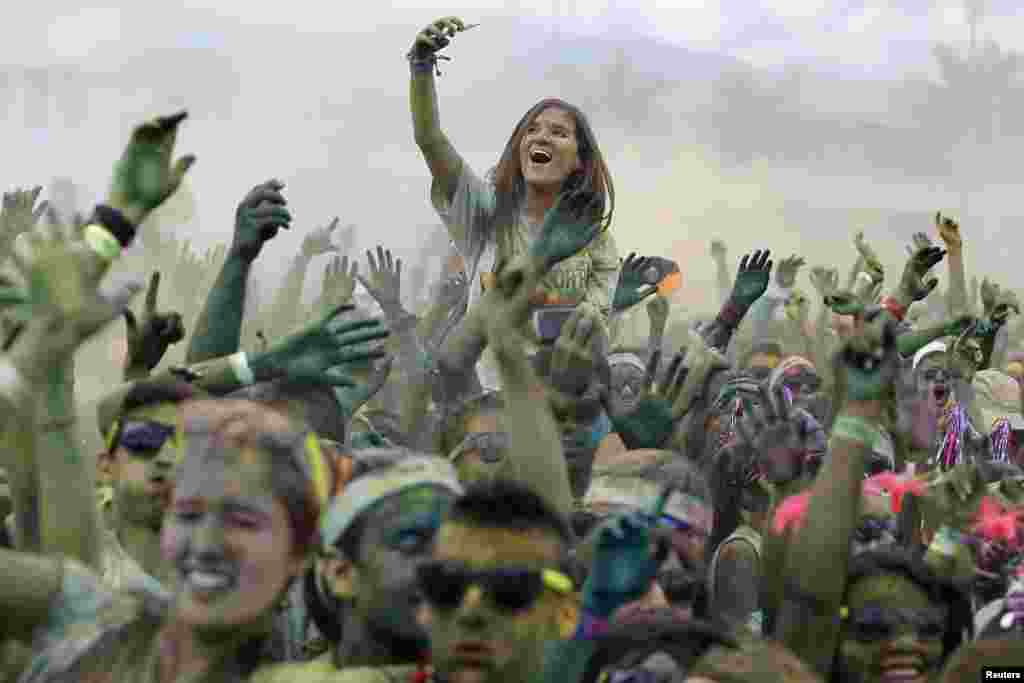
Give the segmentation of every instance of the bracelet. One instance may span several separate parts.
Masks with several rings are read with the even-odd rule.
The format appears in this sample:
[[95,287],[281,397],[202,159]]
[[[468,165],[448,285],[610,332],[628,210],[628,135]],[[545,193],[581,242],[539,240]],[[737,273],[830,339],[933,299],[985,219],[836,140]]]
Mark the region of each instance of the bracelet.
[[121,244],[111,232],[98,223],[91,223],[84,228],[83,235],[83,240],[90,248],[94,252],[102,258],[109,262],[115,261],[120,255],[122,248]]
[[249,366],[247,359],[247,354],[244,352],[239,352],[227,357],[230,365],[236,377],[241,384],[247,386],[255,383],[255,377],[253,372]]
[[100,204],[95,207],[93,222],[98,223],[108,230],[117,240],[122,247],[128,247],[132,242],[136,233],[136,228],[124,215],[121,211],[106,205]]
[[836,420],[832,429],[832,437],[838,437],[849,441],[858,442],[868,447],[873,447],[879,437],[878,431],[876,427],[862,418],[848,415],[840,415]]
[[732,301],[728,301],[723,306],[718,314],[717,319],[728,327],[733,328],[739,323],[743,316],[743,313],[739,307],[735,305]]
[[880,306],[890,313],[898,322],[902,322],[906,314],[907,308],[901,305],[891,296],[886,296],[881,299]]

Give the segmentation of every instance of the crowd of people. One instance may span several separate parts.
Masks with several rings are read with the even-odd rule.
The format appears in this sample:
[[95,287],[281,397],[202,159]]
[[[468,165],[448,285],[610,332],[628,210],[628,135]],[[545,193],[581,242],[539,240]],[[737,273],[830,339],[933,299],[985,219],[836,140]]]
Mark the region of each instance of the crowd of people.
[[[31,190],[7,193],[0,216],[0,418],[7,517],[0,536],[0,674],[11,681],[541,683],[875,682],[971,681],[1024,663],[1024,333],[1017,296],[987,279],[968,288],[964,264],[965,230],[942,214],[911,239],[904,271],[888,283],[877,252],[861,233],[853,241],[854,265],[843,282],[834,266],[811,267],[807,295],[796,286],[805,263],[798,254],[775,262],[767,244],[753,244],[732,273],[726,244],[712,241],[720,301],[713,317],[673,317],[672,292],[683,284],[681,265],[658,255],[619,255],[613,221],[615,196],[611,173],[584,112],[560,99],[542,100],[521,117],[491,173],[478,175],[441,129],[436,84],[438,53],[472,25],[446,17],[419,31],[408,55],[414,139],[432,173],[431,200],[452,241],[432,305],[416,312],[402,305],[402,263],[383,244],[360,261],[350,246],[331,241],[337,221],[307,235],[270,307],[252,301],[252,265],[292,219],[280,180],[259,183],[238,203],[232,241],[199,259],[186,248],[162,289],[192,311],[160,307],[161,272],[152,273],[141,310],[129,306],[141,283],[112,284],[108,271],[134,241],[174,251],[146,232],[147,218],[177,190],[196,157],[174,155],[185,112],[137,126],[113,169],[109,192],[89,217],[60,215]],[[79,418],[75,361],[87,342],[123,318],[124,376],[85,401],[96,410]],[[313,307],[302,304],[303,285],[314,257],[332,256]],[[641,312],[650,320],[646,344],[626,337],[623,317]],[[100,453],[87,452],[79,435],[92,429],[103,437]],[[946,285],[930,273],[945,260]],[[187,339],[180,362],[167,351]],[[374,302],[356,305],[359,286]]]

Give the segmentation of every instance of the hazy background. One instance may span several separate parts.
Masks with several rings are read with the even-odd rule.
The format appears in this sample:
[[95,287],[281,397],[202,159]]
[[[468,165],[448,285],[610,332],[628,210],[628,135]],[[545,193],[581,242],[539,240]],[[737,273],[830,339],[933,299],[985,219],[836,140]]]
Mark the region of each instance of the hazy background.
[[55,1],[20,4],[0,43],[0,139],[5,154],[0,187],[46,185],[59,175],[74,179],[81,209],[98,199],[133,122],[187,106],[191,116],[179,135],[179,153],[194,152],[200,158],[173,210],[191,218],[174,229],[202,248],[230,238],[235,204],[250,187],[271,177],[282,178],[295,219],[292,231],[275,238],[259,261],[259,285],[272,288],[297,249],[303,232],[337,217],[357,225],[360,250],[381,242],[410,259],[437,222],[428,201],[429,176],[411,136],[405,55],[417,31],[435,18],[452,14],[483,25],[454,39],[438,82],[442,125],[461,154],[481,173],[494,164],[521,113],[541,97],[562,96],[588,111],[617,185],[615,234],[621,251],[670,254],[680,261],[686,281],[678,304],[699,311],[714,306],[707,244],[713,236],[727,240],[732,262],[745,250],[769,246],[781,256],[798,250],[812,263],[847,268],[852,259],[851,232],[861,227],[882,254],[890,283],[902,269],[903,245],[914,230],[929,230],[935,209],[960,217],[967,244],[968,274],[995,274],[1006,286],[1024,287],[1017,249],[1024,245],[1020,161],[1024,154],[1024,62],[1013,50],[1024,43],[1024,12],[1018,0],[819,0],[634,2],[591,0],[453,3],[399,2],[121,2],[93,8]]

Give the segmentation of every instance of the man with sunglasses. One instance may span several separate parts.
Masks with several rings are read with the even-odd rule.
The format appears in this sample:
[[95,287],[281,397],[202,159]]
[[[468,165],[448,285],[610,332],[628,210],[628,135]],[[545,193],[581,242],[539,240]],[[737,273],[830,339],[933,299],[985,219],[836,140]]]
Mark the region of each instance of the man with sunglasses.
[[112,495],[103,518],[109,522],[103,534],[102,575],[114,587],[144,586],[157,589],[170,569],[162,560],[160,549],[160,534],[166,509],[170,505],[179,446],[177,435],[177,411],[179,403],[201,395],[193,385],[174,380],[143,380],[126,385],[105,397],[98,406],[100,429],[107,447],[96,456],[100,476],[110,482]]
[[429,646],[422,615],[423,602],[415,570],[429,559],[437,532],[454,498],[462,491],[452,466],[441,458],[395,448],[361,449],[353,453],[353,478],[321,519],[321,538],[327,551],[319,566],[325,589],[333,595],[341,637],[324,656],[302,665],[288,664],[277,667],[265,680],[394,681],[405,683],[424,670],[423,665]]
[[522,484],[501,480],[476,484],[455,502],[438,535],[431,560],[417,569],[420,588],[428,606],[432,663],[439,678],[447,683],[531,683],[541,678],[548,643],[571,636],[577,623],[577,604],[574,582],[569,575],[568,558],[573,536],[564,519],[541,497]]

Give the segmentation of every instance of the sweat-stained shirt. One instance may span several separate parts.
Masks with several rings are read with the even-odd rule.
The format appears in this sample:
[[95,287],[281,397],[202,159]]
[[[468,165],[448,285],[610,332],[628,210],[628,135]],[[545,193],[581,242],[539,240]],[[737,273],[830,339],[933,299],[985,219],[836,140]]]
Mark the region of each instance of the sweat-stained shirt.
[[[520,210],[514,225],[499,239],[495,188],[490,178],[481,180],[466,163],[462,169],[452,201],[448,202],[440,185],[436,181],[432,184],[431,197],[435,209],[447,228],[455,246],[464,260],[466,273],[469,283],[469,306],[475,305],[489,284],[489,276],[500,262],[508,262],[527,251],[540,234],[541,224],[532,221]],[[618,253],[610,233],[605,230],[584,250],[556,265],[541,282],[547,294],[547,304],[575,304],[586,302],[608,315],[620,263]],[[488,389],[498,389],[497,376],[486,356],[479,367],[481,383]]]

